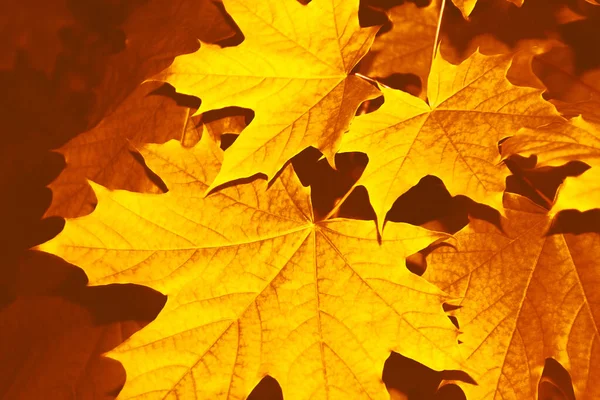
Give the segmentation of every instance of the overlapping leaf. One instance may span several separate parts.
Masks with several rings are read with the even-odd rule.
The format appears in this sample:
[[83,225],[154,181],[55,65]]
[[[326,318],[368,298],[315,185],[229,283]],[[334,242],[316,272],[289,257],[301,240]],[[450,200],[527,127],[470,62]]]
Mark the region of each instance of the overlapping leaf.
[[552,105],[542,99],[539,90],[514,86],[504,77],[511,61],[509,56],[486,56],[476,53],[457,67],[437,57],[429,78],[428,92],[429,104],[407,93],[383,88],[385,103],[376,111],[356,118],[342,144],[341,151],[360,151],[369,155],[369,163],[358,183],[366,186],[381,228],[386,214],[396,199],[429,173],[443,180],[450,193],[466,195],[476,201],[501,209],[500,200],[508,170],[502,165],[497,142],[524,127],[534,128],[561,119]]
[[440,247],[430,255],[425,276],[456,297],[461,298],[456,316],[460,322],[462,349],[471,366],[479,372],[475,377],[478,386],[464,386],[468,399],[535,399],[545,359],[552,356],[570,371],[577,399],[594,399],[600,396],[599,388],[596,383],[600,377],[600,299],[596,288],[600,280],[600,263],[590,250],[600,247],[600,235],[596,233],[572,234],[548,233],[552,218],[528,200],[516,195],[506,195],[505,206],[508,220],[504,220],[501,229],[487,221],[471,218],[470,224],[456,235],[455,247]]
[[389,17],[392,24],[391,30],[377,37],[369,53],[361,62],[360,71],[366,75],[375,78],[385,78],[397,73],[404,74],[414,74],[421,79],[423,99],[426,95],[426,87],[429,71],[441,5],[439,1],[432,1],[427,7],[419,8],[414,3],[408,2],[392,8],[389,12]]
[[53,202],[46,214],[67,217],[76,217],[90,213],[96,201],[93,193],[86,180],[90,179],[111,189],[123,189],[141,192],[160,192],[159,188],[149,179],[143,166],[134,158],[135,146],[144,143],[162,143],[171,139],[182,139],[182,131],[187,125],[189,109],[175,105],[174,101],[165,97],[148,95],[158,86],[146,84],[140,87],[111,115],[103,120],[93,129],[74,138],[57,151],[65,156],[66,167],[61,174],[50,186],[53,192]]
[[[160,193],[161,189],[150,179],[142,163],[136,158],[137,152],[136,146],[146,143],[163,143],[171,139],[177,139],[190,146],[196,143],[203,132],[210,132],[211,124],[203,124],[200,117],[191,118],[192,109],[178,105],[171,98],[152,93],[157,89],[157,84],[144,84],[137,89],[114,113],[104,119],[94,128],[74,138],[58,150],[65,157],[66,167],[61,174],[50,186],[53,192],[53,202],[46,214],[71,218],[85,215],[91,212],[96,202],[94,195],[86,180],[89,179],[110,189],[123,189],[137,192]],[[245,125],[243,117],[230,117],[221,119],[217,129],[222,132],[211,132],[214,136],[225,132],[239,133]]]
[[170,191],[165,194],[141,194],[108,190],[94,184],[99,203],[92,215],[67,221],[64,232],[41,248],[84,268],[93,284],[122,283],[128,282],[147,285],[170,296],[159,318],[109,355],[123,362],[129,378],[120,398],[154,398],[187,397],[222,399],[244,398],[266,373],[277,379],[287,399],[385,399],[388,395],[380,378],[383,364],[392,349],[436,369],[460,368],[455,330],[441,308],[443,293],[405,268],[403,258],[444,236],[409,224],[389,224],[384,242],[379,244],[373,222],[339,219],[314,222],[308,191],[300,185],[291,167],[287,167],[268,189],[264,180],[228,188],[205,198],[204,193],[220,167],[220,150],[206,137],[192,149],[185,149],[176,141],[145,147],[144,156],[155,172],[164,179]]
[[360,103],[377,95],[376,89],[359,77],[348,74],[370,48],[377,27],[360,28],[358,21],[358,0],[347,1],[315,0],[305,6],[294,0],[225,0],[224,5],[244,34],[246,39],[239,46],[226,48],[205,44],[195,53],[177,58],[172,66],[157,77],[169,82],[180,92],[201,97],[202,104],[198,112],[230,106],[250,108],[255,111],[255,118],[235,143],[227,150],[223,165],[211,188],[232,180],[263,173],[272,178],[289,159],[308,146],[313,146],[322,151],[331,162],[340,142],[342,133],[346,130]]
[[555,123],[536,130],[524,129],[504,143],[501,149],[505,155],[518,154],[527,156],[536,155],[538,160],[538,166],[559,166],[572,161],[582,161],[592,166],[579,177],[567,177],[560,190],[552,211],[557,212],[564,209],[577,209],[583,211],[600,207],[600,124],[593,122],[589,122],[579,116],[566,123]]

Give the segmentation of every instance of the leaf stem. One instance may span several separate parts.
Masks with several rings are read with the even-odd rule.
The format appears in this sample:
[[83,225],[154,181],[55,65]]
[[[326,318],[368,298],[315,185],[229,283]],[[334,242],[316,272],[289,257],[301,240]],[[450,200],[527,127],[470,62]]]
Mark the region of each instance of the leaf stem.
[[182,129],[180,142],[181,142],[183,146],[186,146],[187,133],[187,129],[189,121],[190,114],[190,110],[191,109],[187,108],[184,119],[183,129]]
[[446,0],[441,0],[441,4],[440,9],[437,25],[435,37],[433,45],[432,55],[431,59],[430,72],[437,52],[439,43],[439,39],[445,5]]

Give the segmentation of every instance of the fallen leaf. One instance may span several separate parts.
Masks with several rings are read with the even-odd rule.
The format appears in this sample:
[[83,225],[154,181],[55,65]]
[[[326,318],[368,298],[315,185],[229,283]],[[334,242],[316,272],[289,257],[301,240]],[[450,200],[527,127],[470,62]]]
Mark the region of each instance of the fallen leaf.
[[230,106],[250,108],[255,111],[255,118],[226,153],[222,168],[210,189],[230,181],[263,173],[272,179],[286,162],[306,147],[313,146],[321,150],[332,164],[343,133],[347,128],[359,105],[378,94],[377,90],[366,81],[349,73],[370,47],[378,27],[360,28],[358,21],[358,0],[336,3],[320,0],[314,0],[305,6],[293,0],[282,1],[274,0],[225,0],[224,5],[244,34],[246,40],[236,47],[222,48],[204,43],[196,53],[178,57],[170,68],[155,78],[169,82],[181,93],[191,94],[201,98],[202,102],[199,112]]
[[357,117],[346,134],[340,152],[360,151],[368,154],[369,162],[357,184],[367,187],[370,200],[377,215],[378,227],[382,228],[386,214],[396,199],[427,175],[434,175],[442,179],[451,195],[465,195],[478,202],[501,209],[501,198],[508,170],[502,165],[497,142],[524,127],[534,128],[561,119],[552,105],[542,99],[540,90],[514,86],[504,77],[511,61],[511,56],[486,56],[476,53],[457,67],[436,56],[429,79],[428,90],[429,104],[404,92],[383,88],[385,103],[374,112]]
[[426,281],[408,271],[403,264],[405,257],[446,236],[407,224],[390,223],[380,245],[373,222],[341,219],[313,221],[309,192],[301,186],[290,165],[268,187],[265,181],[230,187],[204,198],[203,194],[219,169],[221,153],[214,143],[205,138],[191,150],[174,141],[145,147],[143,153],[150,167],[168,184],[168,194],[142,194],[109,190],[94,184],[99,204],[90,216],[67,220],[63,233],[40,247],[84,268],[93,285],[130,282],[147,285],[168,295],[167,304],[155,321],[108,355],[122,362],[129,378],[119,398],[183,396],[201,398],[244,398],[267,373],[278,381],[287,399],[343,398],[388,399],[381,377],[382,366],[392,349],[437,370],[460,368],[455,329],[441,308],[445,295]]
[[501,398],[508,399],[536,399],[545,358],[554,358],[570,372],[577,399],[596,399],[600,394],[599,387],[595,383],[600,377],[600,337],[598,329],[600,311],[596,286],[600,279],[598,258],[589,250],[600,246],[600,235],[596,233],[571,234],[567,233],[548,233],[553,217],[527,199],[508,193],[504,199],[507,219],[503,219],[501,228],[484,220],[471,217],[470,224],[455,235],[455,245],[437,248],[428,258],[428,268],[424,276],[460,300],[457,304],[461,307],[453,312],[460,322],[462,348],[464,356],[477,372],[474,377],[479,385],[463,386],[469,400]]

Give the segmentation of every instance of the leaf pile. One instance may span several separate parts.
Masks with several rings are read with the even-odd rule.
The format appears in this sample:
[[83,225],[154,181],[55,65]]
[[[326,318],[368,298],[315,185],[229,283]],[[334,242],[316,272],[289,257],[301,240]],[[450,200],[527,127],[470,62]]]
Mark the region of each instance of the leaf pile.
[[[4,336],[18,338],[41,349],[39,360],[25,354],[27,345],[4,349],[4,364],[15,370],[0,381],[0,393],[7,398],[66,398],[173,399],[386,399],[390,398],[473,399],[595,399],[600,397],[600,263],[596,256],[600,248],[600,121],[597,110],[600,60],[581,39],[599,34],[600,6],[567,0],[401,2],[380,0],[199,0],[114,2],[94,1],[87,7],[59,1],[44,25],[28,28],[25,6],[19,4],[8,28],[6,54],[0,59],[11,96],[9,127],[19,132],[3,152],[7,165],[22,159],[22,170],[48,169],[45,173],[29,174],[31,192],[17,190],[19,178],[9,167],[2,186],[19,193],[2,208],[25,210],[5,218],[20,234],[5,241],[9,258],[0,312]],[[73,355],[54,365],[54,355],[69,351],[65,343],[73,343]],[[389,377],[393,361],[405,366],[404,376]],[[52,341],[34,335],[37,325],[48,327]],[[42,275],[35,260],[54,266]],[[48,30],[62,32],[58,39],[41,34]],[[17,123],[33,112],[30,125]],[[410,383],[409,364],[417,377]]]

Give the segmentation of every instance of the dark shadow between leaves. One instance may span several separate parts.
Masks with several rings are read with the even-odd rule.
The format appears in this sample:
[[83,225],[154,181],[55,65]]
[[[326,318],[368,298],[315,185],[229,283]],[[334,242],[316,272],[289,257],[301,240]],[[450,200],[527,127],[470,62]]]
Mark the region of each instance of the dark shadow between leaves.
[[583,212],[576,210],[565,210],[558,213],[553,221],[551,226],[546,235],[561,234],[573,234],[596,233],[600,233],[600,209],[595,209]]
[[316,164],[323,155],[320,151],[313,147],[308,147],[295,156],[291,161],[294,169],[301,183],[305,187],[309,187],[314,179],[314,174],[316,171]]
[[245,108],[237,107],[231,106],[233,107],[225,107],[221,109],[207,111],[202,114],[202,121],[205,123],[209,123],[223,118],[230,117],[234,117],[238,116],[244,118],[246,126],[250,124],[254,118],[255,114],[253,110]]
[[[382,26],[382,30],[385,26],[389,31],[391,28],[391,21],[390,21],[382,7],[378,6],[373,0],[360,0],[358,13],[359,23],[361,27]],[[380,28],[377,34],[378,35],[382,33]]]
[[575,400],[575,396],[571,378],[567,370],[558,362],[552,358],[546,358],[543,372],[538,386],[539,394],[539,400]]
[[279,384],[275,379],[268,375],[267,375],[258,383],[247,398],[247,400],[284,400],[282,390]]
[[559,30],[562,39],[574,53],[575,73],[579,75],[596,68],[600,67],[600,56],[599,52],[589,50],[600,48],[600,33],[598,27],[600,23],[600,10],[596,7],[592,6],[586,9],[587,18],[571,22],[561,26]]
[[[295,156],[292,161],[295,170],[302,184],[311,187],[311,198],[316,221],[323,218],[334,208],[336,204],[351,188],[361,175],[367,163],[367,156],[362,153],[340,153],[335,156],[336,170],[332,168],[326,159],[321,159],[322,155],[319,151],[313,148],[309,148]],[[352,218],[363,213],[365,202],[355,203],[353,199],[357,187],[341,206],[338,215],[348,218]]]
[[165,182],[153,171],[148,167],[142,155],[138,152],[130,149],[129,152],[136,161],[141,165],[142,165],[147,176],[153,184],[157,186],[163,193],[167,193],[169,191],[167,186]]
[[[383,96],[379,96],[374,99],[365,101],[362,103],[360,105],[357,109],[356,113],[357,117],[358,115],[367,114],[375,111],[381,107],[385,101]],[[358,69],[358,64],[357,67]]]
[[[451,384],[439,387],[443,380],[461,381],[472,384],[476,383],[463,371],[435,371],[413,360],[392,351],[390,357],[385,361],[382,378],[389,392],[397,391],[407,396],[409,400],[422,400],[426,399],[437,400],[454,400],[465,399],[463,391],[457,385]],[[247,400],[283,400],[284,398],[280,385],[275,379],[267,375],[256,385]]]
[[441,386],[434,396],[434,400],[467,400],[466,396],[462,390],[458,385],[454,384],[446,384]]
[[237,179],[223,184],[215,187],[209,192],[205,196],[209,196],[224,189],[235,186],[240,185],[248,184],[259,179],[266,180],[269,178],[265,174],[261,173],[257,173],[249,177]]
[[348,218],[357,220],[374,221],[376,220],[376,214],[370,202],[367,189],[363,186],[357,186],[342,205],[339,210],[338,216],[344,218]]
[[245,36],[237,24],[229,14],[221,1],[214,1],[215,6],[220,10],[224,18],[226,23],[233,29],[234,35],[228,38],[219,41],[214,43],[224,48],[227,47],[232,47],[236,46],[240,44],[245,40]]
[[378,81],[392,88],[406,92],[412,95],[417,97],[421,94],[423,85],[420,78],[417,75],[409,73],[406,74],[402,73],[395,73],[391,75],[386,77],[377,77]]
[[386,220],[397,222],[403,222],[421,226],[434,230],[449,233],[455,233],[468,224],[469,216],[480,219],[484,219],[500,228],[500,214],[495,210],[489,207],[475,202],[464,196],[456,196],[452,197],[441,180],[434,176],[429,175],[421,179],[419,183],[398,198],[386,216]]
[[394,7],[407,3],[413,3],[419,7],[424,7],[430,4],[430,0],[362,0],[361,3],[364,3],[364,6],[367,6],[382,10],[388,10]]
[[591,167],[580,161],[572,161],[561,166],[557,167],[542,167],[536,168],[537,158],[534,156],[527,158],[515,155],[505,160],[505,163],[513,175],[507,177],[506,182],[506,191],[509,192],[519,194],[528,198],[546,209],[550,209],[555,198],[559,187],[567,177],[573,177],[581,174]]
[[201,104],[201,100],[197,97],[176,92],[176,90],[171,84],[165,83],[155,89],[151,92],[146,95],[149,96],[162,96],[170,98],[175,101],[178,106],[187,107],[194,110],[199,108]]
[[453,215],[457,214],[453,209],[453,204],[452,197],[441,180],[434,176],[428,175],[420,180],[417,184],[411,188],[397,199],[387,213],[386,220],[396,222],[403,222],[415,225],[421,225],[433,220],[439,219],[447,215]]
[[239,136],[238,134],[237,134],[226,133],[221,135],[220,142],[220,148],[224,151],[228,149],[235,141]]
[[385,362],[382,375],[382,379],[389,391],[394,390],[398,391],[406,395],[409,400],[433,399],[440,400],[453,400],[464,399],[464,394],[462,390],[455,385],[456,389],[443,389],[439,387],[443,380],[447,380],[460,381],[471,384],[475,384],[475,381],[467,374],[461,371],[436,371],[398,353],[392,352],[390,356]]
[[83,270],[53,255],[38,251],[31,250],[23,253],[15,259],[15,273],[10,281],[6,281],[6,287],[12,294],[13,299],[24,296],[59,296],[74,303],[80,304],[93,313],[96,323],[103,324],[129,320],[151,321],[157,316],[166,302],[167,297],[148,287],[132,284],[116,284],[87,287],[88,280]]

